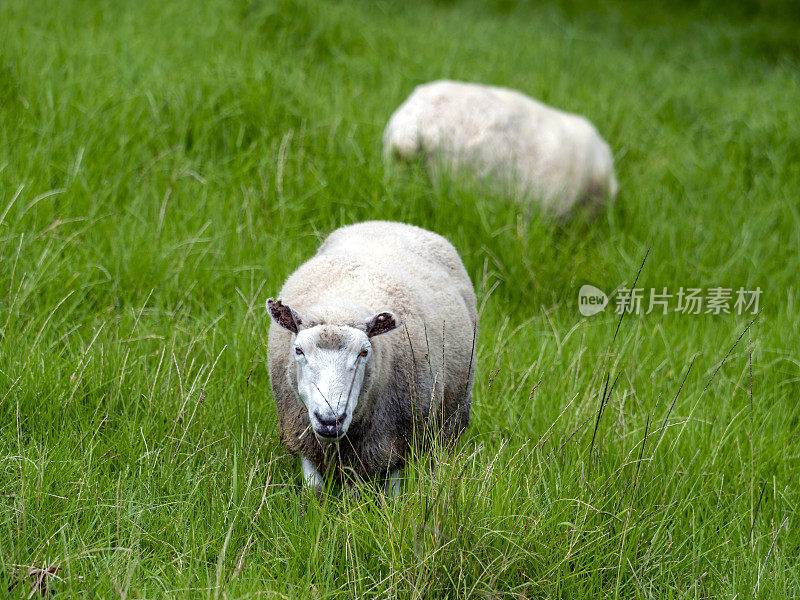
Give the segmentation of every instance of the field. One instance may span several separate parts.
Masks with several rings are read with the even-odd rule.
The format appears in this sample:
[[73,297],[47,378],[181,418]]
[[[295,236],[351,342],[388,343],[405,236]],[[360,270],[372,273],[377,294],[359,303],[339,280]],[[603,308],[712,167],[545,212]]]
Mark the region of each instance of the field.
[[[800,201],[800,47],[796,35],[800,18],[787,3],[739,3],[715,13],[710,4],[677,3],[670,12],[644,3],[309,1],[48,2],[11,0],[0,5],[0,474],[0,594],[15,598],[550,598],[797,598],[800,594],[800,343]],[[302,492],[299,462],[281,449],[266,365],[267,299],[338,225],[374,218],[407,221],[445,234],[459,250],[475,285],[481,312],[473,423],[454,454],[436,452],[436,474],[425,457],[410,462],[399,498],[386,498],[366,487],[358,497],[331,488],[321,500]],[[504,197],[462,182],[432,181],[419,165],[392,171],[381,162],[381,132],[392,110],[420,83],[443,77],[506,85],[591,119],[613,148],[621,191],[617,203],[593,222],[551,223]],[[691,314],[675,310],[680,288],[761,290],[758,309]],[[643,310],[619,317],[611,305],[591,318],[579,313],[578,290],[586,283],[611,291],[642,287]],[[645,310],[651,290],[671,294],[669,310]]]

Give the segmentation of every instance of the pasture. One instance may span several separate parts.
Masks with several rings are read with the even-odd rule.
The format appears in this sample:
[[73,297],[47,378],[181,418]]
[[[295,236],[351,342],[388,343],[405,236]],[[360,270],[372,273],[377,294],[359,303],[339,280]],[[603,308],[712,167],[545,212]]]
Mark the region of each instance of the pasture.
[[[9,0],[0,5],[0,554],[0,595],[64,598],[640,598],[797,598],[800,594],[800,372],[798,307],[800,260],[800,49],[789,3],[740,3],[717,12],[708,4],[678,3],[671,12],[642,3],[398,2],[279,0],[137,3]],[[280,445],[266,366],[267,313],[263,303],[334,227],[374,218],[409,222],[445,235],[459,251],[476,288],[481,316],[472,424],[454,454],[437,452],[435,477],[425,456],[411,462],[396,500],[366,489],[357,498],[332,488],[321,500],[302,492],[299,464]],[[387,118],[418,84],[443,77],[509,86],[557,107],[588,116],[613,149],[620,188],[617,204],[593,222],[549,223],[500,195],[458,182],[432,181],[419,165],[392,172],[381,163],[381,134]],[[761,290],[759,310],[691,313],[675,310],[681,288]],[[606,292],[642,287],[643,310],[618,318],[613,300],[604,312],[586,318],[579,312],[578,289],[589,283]],[[650,290],[666,290],[670,306],[647,312]]]

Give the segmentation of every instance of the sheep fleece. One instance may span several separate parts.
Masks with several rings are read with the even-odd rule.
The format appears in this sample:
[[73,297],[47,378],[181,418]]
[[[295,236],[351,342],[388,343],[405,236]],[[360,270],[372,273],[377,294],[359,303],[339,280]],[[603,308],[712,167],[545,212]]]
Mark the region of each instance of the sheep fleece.
[[287,280],[278,297],[304,316],[304,328],[320,324],[345,325],[362,328],[367,318],[381,311],[392,311],[404,323],[395,330],[372,338],[373,358],[367,363],[364,384],[348,434],[339,444],[320,444],[310,430],[306,409],[296,392],[296,369],[291,354],[294,334],[273,323],[269,328],[268,355],[271,384],[276,402],[282,441],[290,452],[305,455],[324,473],[340,472],[338,467],[352,468],[361,478],[385,474],[391,469],[402,466],[413,439],[424,440],[435,434],[445,443],[454,442],[469,423],[478,319],[475,294],[468,275],[454,247],[441,236],[417,227],[398,223],[374,221],[339,228],[326,239],[314,257],[299,267]]
[[478,179],[506,183],[517,197],[539,200],[544,211],[566,217],[576,206],[583,205],[595,213],[606,199],[614,200],[618,188],[610,149],[592,124],[582,116],[556,110],[517,91],[506,88],[443,80],[418,86],[407,100],[392,115],[384,131],[383,140],[385,158],[413,159],[421,156],[434,171],[440,166],[467,171]]

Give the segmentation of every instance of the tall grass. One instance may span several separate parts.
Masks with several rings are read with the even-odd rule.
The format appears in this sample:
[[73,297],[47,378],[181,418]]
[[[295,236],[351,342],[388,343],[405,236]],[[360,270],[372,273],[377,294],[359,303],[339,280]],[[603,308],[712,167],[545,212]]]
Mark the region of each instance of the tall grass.
[[[800,426],[797,299],[800,262],[798,56],[790,4],[743,3],[722,14],[701,3],[656,10],[642,4],[318,2],[47,3],[11,1],[0,6],[0,470],[0,588],[19,598],[49,590],[57,597],[524,598],[791,598],[800,594],[797,512]],[[335,226],[372,218],[408,221],[444,234],[456,245],[475,284],[482,312],[472,425],[456,451],[413,458],[397,500],[367,488],[357,497],[332,488],[321,500],[302,492],[299,465],[280,447],[265,361],[266,299]],[[418,83],[443,77],[506,85],[590,118],[614,149],[621,191],[617,204],[594,223],[559,226],[525,214],[512,200],[456,182],[431,181],[420,167],[388,172],[381,163],[380,135],[387,117]],[[591,319],[579,316],[576,292],[586,282],[609,291],[632,283],[649,248],[637,287],[762,288],[761,314],[627,314],[620,324],[610,308]]]

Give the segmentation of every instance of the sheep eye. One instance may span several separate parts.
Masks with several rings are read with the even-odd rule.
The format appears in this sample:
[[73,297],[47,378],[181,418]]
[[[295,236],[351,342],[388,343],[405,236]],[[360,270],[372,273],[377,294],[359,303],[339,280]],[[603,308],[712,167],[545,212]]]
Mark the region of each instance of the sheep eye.
[[299,347],[295,347],[295,354],[299,356],[304,354],[304,353]]
[[368,354],[368,352],[366,348],[364,349],[362,349],[359,354],[360,357],[366,357]]

